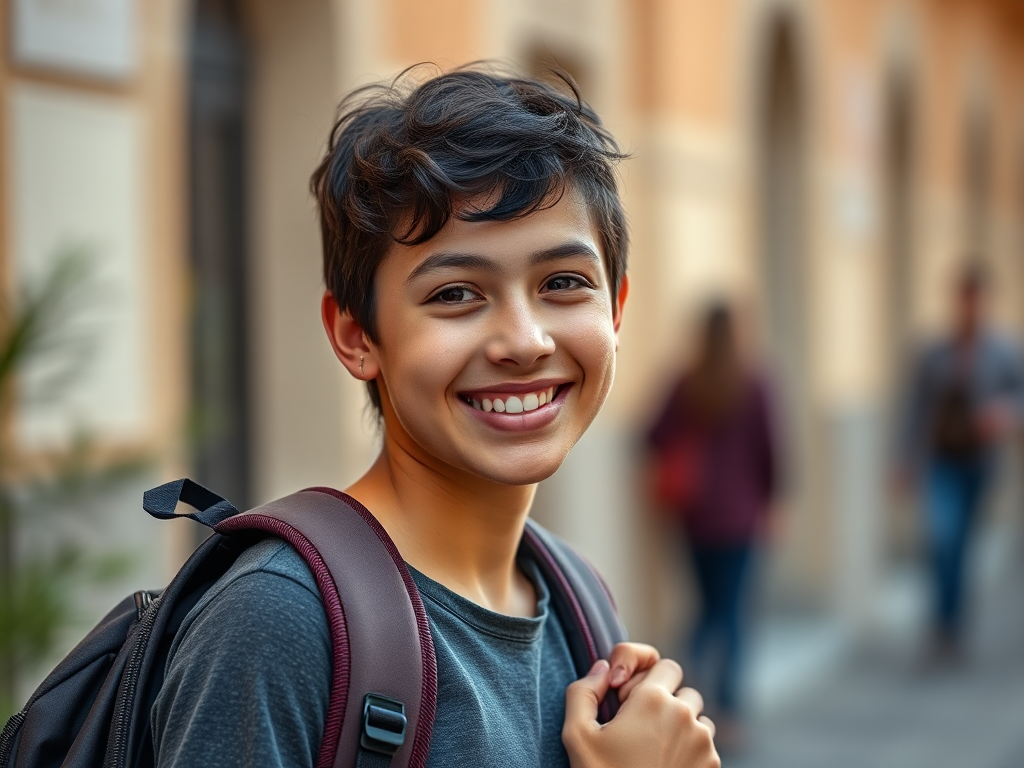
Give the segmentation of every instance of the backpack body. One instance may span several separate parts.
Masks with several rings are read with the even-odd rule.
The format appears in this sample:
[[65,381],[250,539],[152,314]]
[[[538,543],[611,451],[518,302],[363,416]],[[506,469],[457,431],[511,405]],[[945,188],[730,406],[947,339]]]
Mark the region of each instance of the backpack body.
[[[186,516],[213,527],[215,533],[200,545],[164,591],[139,591],[119,603],[45,679],[22,711],[10,718],[0,737],[0,768],[150,768],[154,760],[149,714],[162,682],[169,649],[186,616],[208,590],[252,543],[267,536],[281,537],[299,552],[316,578],[333,643],[331,694],[317,768],[423,768],[428,754],[437,694],[436,663],[425,609],[406,565],[382,526],[359,502],[332,488],[310,488],[242,514],[219,496],[185,479],[146,492],[143,507],[157,518],[173,518],[179,500],[198,510]],[[579,675],[626,637],[605,584],[579,554],[531,521],[524,532],[523,544],[541,568],[566,632]],[[610,695],[601,707],[601,721],[612,718],[618,702]]]

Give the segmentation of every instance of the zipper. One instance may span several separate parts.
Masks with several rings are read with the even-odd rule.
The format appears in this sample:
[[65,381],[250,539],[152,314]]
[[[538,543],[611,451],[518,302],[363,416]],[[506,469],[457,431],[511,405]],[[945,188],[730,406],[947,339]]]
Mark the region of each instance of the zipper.
[[27,709],[16,713],[9,718],[0,736],[0,766],[6,765],[15,738],[27,717]]
[[134,593],[133,595],[137,613],[137,620],[141,620],[145,611],[153,601],[154,595],[150,592],[145,590],[141,590]]
[[146,592],[136,593],[136,602],[142,613],[135,633],[134,642],[119,687],[114,709],[103,768],[125,768],[126,764],[131,721],[142,663],[159,609],[160,601],[159,597],[153,598]]

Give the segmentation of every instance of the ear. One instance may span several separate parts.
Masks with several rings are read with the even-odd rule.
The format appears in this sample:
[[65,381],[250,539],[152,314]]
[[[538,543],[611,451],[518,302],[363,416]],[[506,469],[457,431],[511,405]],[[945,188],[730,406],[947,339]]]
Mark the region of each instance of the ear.
[[328,338],[337,357],[353,377],[366,382],[377,378],[380,368],[376,348],[367,338],[361,326],[348,311],[341,310],[331,293],[325,291],[321,304],[321,316]]
[[620,329],[624,307],[629,293],[629,282],[628,275],[623,275],[613,309],[613,327],[617,338]]

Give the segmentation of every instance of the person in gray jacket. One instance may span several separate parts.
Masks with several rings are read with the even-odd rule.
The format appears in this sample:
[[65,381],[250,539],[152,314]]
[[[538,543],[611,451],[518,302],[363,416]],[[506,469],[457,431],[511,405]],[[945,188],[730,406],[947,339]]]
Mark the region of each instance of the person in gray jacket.
[[935,653],[945,660],[959,655],[963,615],[963,589],[965,561],[978,512],[993,481],[1000,446],[1024,419],[1024,364],[1015,342],[989,326],[986,317],[989,282],[985,268],[974,261],[960,268],[954,284],[951,331],[926,346],[913,363],[905,396],[898,447],[900,485],[917,489],[923,502],[925,531],[930,550],[935,593],[934,633]]

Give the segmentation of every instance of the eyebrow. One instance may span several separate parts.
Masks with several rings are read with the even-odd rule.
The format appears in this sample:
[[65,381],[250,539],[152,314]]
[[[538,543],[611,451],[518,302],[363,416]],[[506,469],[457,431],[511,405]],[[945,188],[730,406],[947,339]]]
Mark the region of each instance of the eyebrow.
[[[478,254],[441,252],[433,254],[422,261],[412,272],[405,281],[407,284],[425,275],[448,269],[494,269],[498,266],[496,260]],[[530,265],[533,266],[574,256],[583,256],[592,261],[600,263],[600,257],[593,247],[583,241],[573,240],[533,253],[530,258]]]

